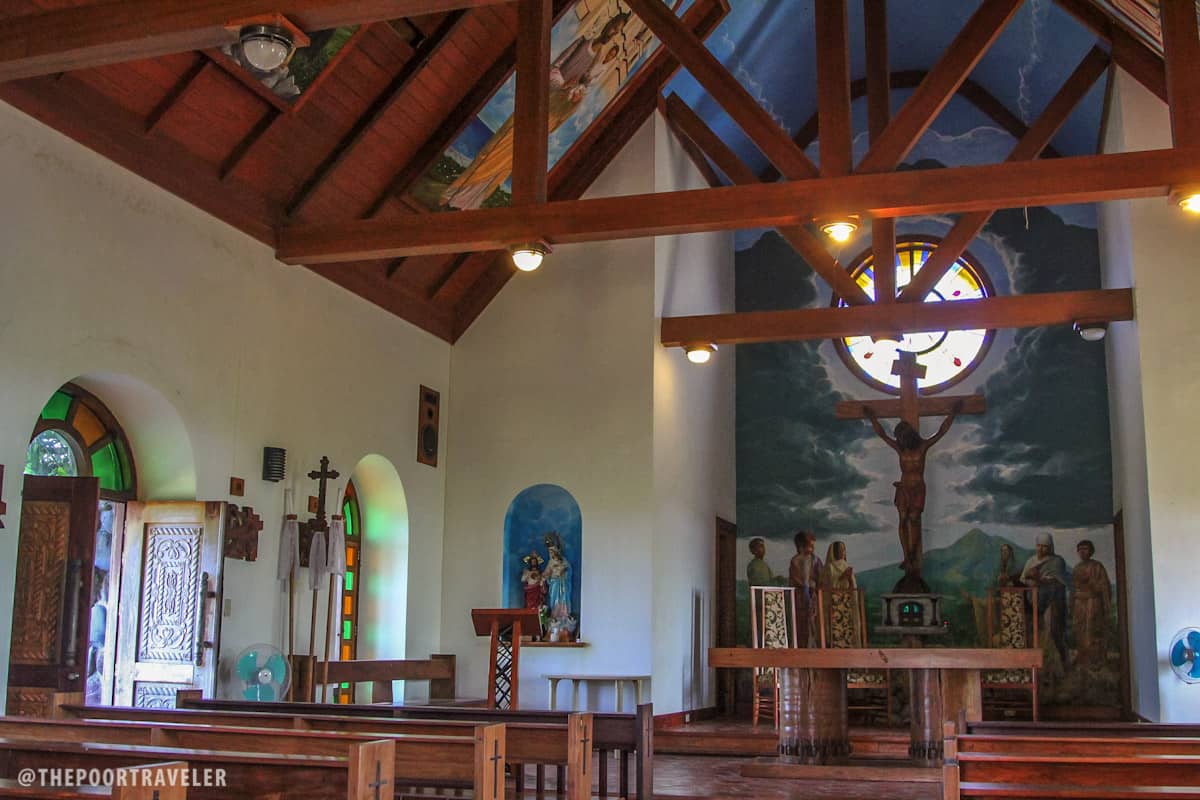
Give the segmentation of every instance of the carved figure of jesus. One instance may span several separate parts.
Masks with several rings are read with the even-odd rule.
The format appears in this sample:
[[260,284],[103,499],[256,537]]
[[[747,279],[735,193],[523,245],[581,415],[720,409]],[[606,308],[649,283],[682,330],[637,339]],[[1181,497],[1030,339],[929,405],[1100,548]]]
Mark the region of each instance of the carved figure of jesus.
[[901,472],[901,479],[894,483],[896,490],[894,502],[899,514],[899,537],[903,554],[902,568],[907,576],[912,575],[919,581],[923,555],[921,519],[925,505],[926,489],[924,474],[927,453],[950,429],[964,404],[960,399],[934,435],[926,439],[907,421],[901,420],[895,427],[893,436],[889,436],[881,424],[875,411],[868,405],[863,405],[863,413],[871,423],[875,433],[897,453]]

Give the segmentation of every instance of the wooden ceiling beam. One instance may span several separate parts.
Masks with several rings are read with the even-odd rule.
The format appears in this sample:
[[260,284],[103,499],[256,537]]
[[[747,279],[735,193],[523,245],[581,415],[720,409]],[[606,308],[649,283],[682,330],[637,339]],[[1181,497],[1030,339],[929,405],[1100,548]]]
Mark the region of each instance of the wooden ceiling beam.
[[1166,80],[1173,140],[1174,146],[1200,148],[1200,31],[1197,22],[1197,11],[1192,0],[1168,1],[1160,6]]
[[[687,138],[694,142],[733,183],[740,185],[753,185],[759,183],[757,176],[707,125],[678,95],[673,93],[666,102],[668,116]],[[779,233],[835,292],[852,304],[869,303],[870,299],[835,258],[826,249],[821,241],[802,225],[779,227]]]
[[[891,118],[891,91],[888,46],[886,0],[863,0],[866,67],[866,86],[869,141],[874,144],[882,136]],[[895,220],[890,218],[875,218],[872,223],[872,259],[874,266],[874,284],[875,302],[885,304],[896,302],[896,278],[894,266],[896,260],[895,241]]]
[[1023,0],[984,0],[921,83],[891,121],[879,140],[874,142],[856,170],[862,173],[889,171],[897,167],[962,84],[1019,8]]
[[544,238],[558,242],[582,242],[724,230],[804,224],[816,216],[852,211],[890,217],[1165,196],[1173,184],[1200,182],[1200,156],[1196,151],[1156,150],[931,170],[917,170],[753,185],[552,202],[536,207],[470,210],[446,214],[287,227],[281,230],[278,257],[288,263],[320,263],[381,259],[407,255],[503,249],[513,242]]
[[120,0],[0,19],[0,40],[6,44],[0,52],[0,82],[194,50],[220,47],[236,40],[239,21],[261,16],[282,15],[305,32],[498,3],[508,0]]
[[1140,38],[1115,19],[1111,17],[1090,0],[1055,0],[1056,4],[1110,46],[1113,61],[1164,102],[1168,102],[1164,62],[1162,57]]
[[831,339],[856,336],[927,331],[1017,328],[1069,324],[1077,321],[1104,322],[1131,320],[1135,316],[1131,289],[1110,289],[1006,296],[938,303],[902,304],[812,308],[793,310],[748,312],[663,318],[659,338],[664,347],[679,346],[693,342],[706,342],[720,345]]
[[[355,123],[352,129],[342,137],[317,168],[302,184],[288,203],[286,213],[289,218],[298,216],[317,190],[353,150],[358,146],[384,115],[391,111],[404,95],[413,79],[426,65],[446,40],[455,32],[467,13],[464,8],[447,14],[435,31],[420,41],[398,73],[367,110]],[[407,44],[400,40],[400,46],[407,48]]]
[[846,0],[816,0],[814,18],[816,41],[817,98],[819,125],[820,170],[823,177],[834,177],[849,174],[852,168],[852,137],[849,49],[848,36],[848,16]]
[[671,133],[710,187],[715,188],[725,186],[724,182],[705,154],[693,140],[685,134],[667,107],[667,98],[660,96],[658,100],[657,110],[664,120]]
[[155,107],[146,119],[145,130],[147,135],[153,133],[179,101],[191,90],[198,79],[213,66],[211,61],[203,55],[198,55],[195,62]]
[[742,129],[751,140],[788,180],[801,180],[819,175],[818,169],[795,144],[783,128],[720,62],[674,12],[671,6],[661,0],[627,0],[629,6],[699,83]]
[[[1007,162],[1035,160],[1096,82],[1106,71],[1110,62],[1109,54],[1095,46],[1083,59],[1009,155]],[[974,211],[961,216],[910,283],[905,287],[900,296],[901,302],[922,302],[985,226],[994,211]]]
[[[517,63],[514,114],[512,181],[512,201],[514,205],[543,204],[547,198],[550,74],[552,9],[550,0],[518,0]],[[584,42],[580,46],[588,48],[591,44]]]

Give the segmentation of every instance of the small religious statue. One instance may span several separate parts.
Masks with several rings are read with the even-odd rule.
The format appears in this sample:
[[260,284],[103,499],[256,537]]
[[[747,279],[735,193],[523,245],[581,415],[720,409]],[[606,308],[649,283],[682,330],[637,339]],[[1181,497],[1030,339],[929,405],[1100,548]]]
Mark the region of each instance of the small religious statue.
[[563,545],[561,537],[555,530],[544,535],[544,543],[547,548],[549,556],[543,575],[547,588],[547,604],[549,608],[551,641],[570,640],[578,623],[572,613],[572,567],[563,554]]
[[1049,635],[1064,670],[1069,666],[1066,639],[1067,606],[1066,601],[1068,579],[1066,561],[1054,552],[1054,542],[1051,534],[1046,533],[1036,536],[1036,552],[1027,561],[1020,575],[1020,581],[1025,585],[1037,589],[1037,604],[1040,614],[1049,614]]
[[548,611],[546,603],[548,589],[541,568],[545,561],[537,552],[531,552],[522,559],[524,566],[521,576],[523,587],[525,607],[539,612],[544,627],[548,622]]
[[1098,665],[1103,663],[1107,649],[1107,637],[1111,607],[1111,586],[1108,574],[1103,564],[1093,559],[1095,548],[1091,541],[1084,539],[1077,544],[1077,553],[1080,560],[1073,570],[1070,609],[1071,624],[1075,637],[1076,648],[1075,665]]
[[929,592],[929,588],[920,576],[923,557],[921,521],[926,499],[926,487],[924,476],[927,451],[945,436],[964,406],[959,399],[934,435],[924,439],[915,427],[903,419],[895,426],[894,437],[888,435],[881,424],[875,411],[868,405],[863,405],[863,413],[871,423],[877,435],[898,454],[901,477],[894,485],[896,489],[894,503],[899,513],[899,534],[903,555],[901,566],[910,585],[897,587],[903,591]]
[[797,552],[789,564],[789,584],[796,589],[798,611],[800,615],[799,624],[798,641],[802,647],[817,647],[819,628],[817,592],[824,567],[819,557],[815,555],[816,537],[812,532],[801,530],[794,536],[794,544]]

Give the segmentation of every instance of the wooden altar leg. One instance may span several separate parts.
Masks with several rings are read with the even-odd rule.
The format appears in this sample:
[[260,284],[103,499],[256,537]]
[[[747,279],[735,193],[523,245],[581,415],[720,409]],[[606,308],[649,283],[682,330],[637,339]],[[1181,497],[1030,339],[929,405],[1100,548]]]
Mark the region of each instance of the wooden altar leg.
[[847,714],[846,669],[780,669],[780,701],[779,754],[785,756],[797,756],[802,763],[813,764],[845,763],[850,753]]
[[933,765],[941,764],[943,756],[943,723],[946,718],[943,704],[942,671],[935,669],[910,669],[911,703],[911,719],[909,757],[920,764]]

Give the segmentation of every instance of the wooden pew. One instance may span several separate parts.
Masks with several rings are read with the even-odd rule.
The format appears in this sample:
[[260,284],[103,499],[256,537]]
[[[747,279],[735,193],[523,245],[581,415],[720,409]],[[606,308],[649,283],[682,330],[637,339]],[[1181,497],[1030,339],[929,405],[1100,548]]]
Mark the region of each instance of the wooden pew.
[[317,689],[316,696],[323,697],[329,685],[370,683],[371,687],[371,699],[373,703],[392,703],[392,680],[414,681],[429,680],[429,698],[432,703],[453,700],[456,696],[456,657],[452,654],[434,654],[428,659],[378,660],[362,660],[319,662],[314,666]]
[[204,780],[192,781],[188,788],[188,796],[197,800],[239,798],[345,797],[349,800],[379,800],[380,787],[391,787],[395,744],[392,740],[351,744],[345,756],[309,756],[274,753],[217,751],[150,745],[47,741],[30,738],[0,738],[0,777],[13,778],[23,769],[64,769],[105,770],[139,766],[158,761],[187,761],[193,775],[212,777],[212,786]]
[[36,782],[30,785],[11,779],[0,779],[0,800],[25,800],[31,798],[45,800],[185,800],[187,793],[186,781],[182,775],[189,769],[187,762],[175,762],[150,764],[116,770],[112,786],[43,786]]
[[[491,710],[483,708],[440,706],[389,706],[298,703],[256,703],[213,699],[204,700],[184,695],[179,701],[182,708],[237,711],[263,710],[309,717],[328,715],[370,717],[388,716],[398,719],[421,720],[469,721],[475,723],[518,723],[565,724],[570,712],[534,710],[526,711]],[[598,763],[597,772],[601,796],[607,796],[608,753],[615,751],[619,754],[619,797],[630,797],[631,776],[634,795],[650,798],[653,792],[653,704],[642,704],[634,715],[599,713],[592,714]],[[537,791],[543,791],[541,771],[539,767]],[[564,773],[560,769],[558,786],[564,786]],[[522,762],[513,756],[511,763],[519,766]],[[518,775],[518,792],[524,788]]]
[[[311,756],[345,756],[352,745],[381,740],[394,743],[393,774],[402,785],[467,787],[482,791],[480,773],[490,764],[503,763],[505,756],[504,726],[462,726],[452,735],[417,735],[412,733],[304,730],[254,725],[254,720],[226,721],[222,725],[211,719],[169,722],[157,721],[103,721],[47,720],[35,721],[0,718],[0,736],[41,740],[180,747],[236,752],[244,751]],[[176,712],[176,716],[203,716],[194,714]],[[560,735],[561,745],[566,750],[565,735]]]
[[[1020,733],[958,733],[954,726],[947,725],[944,798],[1082,798],[1100,800],[1111,798],[1200,798],[1200,736],[1153,735],[1137,724],[1120,728],[1105,726],[1109,734],[1128,731],[1126,735],[1069,735],[1073,730],[1057,726],[1048,730],[1042,725],[1023,727]],[[1157,733],[1181,733],[1176,726],[1154,726]]]

